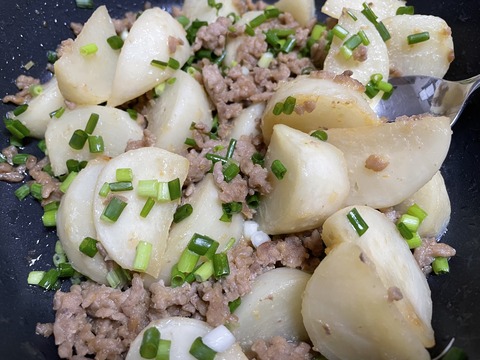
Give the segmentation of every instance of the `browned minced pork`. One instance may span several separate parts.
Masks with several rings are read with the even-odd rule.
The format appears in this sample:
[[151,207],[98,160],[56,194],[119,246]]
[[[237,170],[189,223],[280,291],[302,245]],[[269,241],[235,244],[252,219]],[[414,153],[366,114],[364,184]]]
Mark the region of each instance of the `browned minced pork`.
[[429,274],[432,270],[431,264],[435,257],[443,257],[448,258],[456,255],[456,250],[447,244],[438,242],[434,237],[422,239],[422,245],[414,250],[414,256],[422,270],[425,274]]
[[313,359],[314,354],[310,353],[311,346],[303,342],[298,343],[288,342],[284,337],[277,336],[266,341],[262,339],[255,341],[251,348],[253,353],[249,358],[260,360],[308,360]]
[[219,56],[224,52],[227,36],[229,32],[229,28],[232,24],[232,20],[230,18],[222,17],[218,17],[215,22],[212,23],[207,26],[204,26],[199,29],[194,43],[192,46],[193,51],[196,52],[202,48],[212,50],[215,55]]
[[129,140],[126,145],[125,152],[136,149],[144,147],[151,147],[155,145],[156,141],[156,137],[150,130],[146,129],[143,130],[143,135],[142,139],[138,140]]
[[[150,321],[170,316],[185,316],[203,320],[213,326],[237,321],[236,316],[230,313],[228,303],[250,292],[253,281],[259,275],[273,268],[279,263],[285,266],[303,269],[309,268],[311,258],[299,237],[291,236],[263,244],[256,250],[244,241],[240,241],[228,254],[231,272],[226,278],[215,281],[211,280],[201,283],[185,284],[180,287],[173,288],[165,285],[160,281],[152,284],[148,290],[144,288],[142,277],[133,275],[132,286],[124,291],[87,281],[79,285],[73,285],[69,292],[57,291],[54,300],[54,308],[56,315],[53,331],[60,357],[67,358],[80,357],[95,354],[97,359],[116,359],[123,358],[131,342]],[[283,348],[292,356],[299,353],[306,345]],[[40,323],[37,327],[39,333],[48,337],[50,325]],[[280,340],[274,342],[277,347],[281,344]]]
[[23,104],[27,102],[31,99],[31,95],[29,91],[30,86],[39,84],[41,80],[25,75],[21,75],[17,77],[15,82],[17,87],[20,91],[13,95],[7,95],[1,100],[5,103],[11,102],[17,105]]

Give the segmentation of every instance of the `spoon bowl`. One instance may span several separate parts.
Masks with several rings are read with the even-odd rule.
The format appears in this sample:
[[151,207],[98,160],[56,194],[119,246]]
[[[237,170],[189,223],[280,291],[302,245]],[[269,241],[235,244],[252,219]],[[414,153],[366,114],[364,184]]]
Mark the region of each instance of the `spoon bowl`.
[[465,106],[466,102],[470,96],[480,85],[480,74],[468,79],[457,81],[450,81],[438,78],[427,76],[410,76],[391,78],[389,81],[394,87],[393,93],[389,99],[380,101],[374,110],[380,117],[384,117],[393,122],[397,117],[404,115],[410,116],[426,113],[441,116],[448,116],[451,120],[451,126],[453,126],[459,117]]

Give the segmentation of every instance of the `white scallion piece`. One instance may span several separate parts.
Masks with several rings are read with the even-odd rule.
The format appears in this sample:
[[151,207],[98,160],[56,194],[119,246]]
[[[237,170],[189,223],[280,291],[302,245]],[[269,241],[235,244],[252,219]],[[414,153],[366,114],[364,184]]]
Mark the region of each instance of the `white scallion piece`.
[[236,341],[234,336],[224,325],[220,325],[211,331],[202,338],[203,343],[210,348],[218,353],[224,352],[230,348]]
[[258,231],[258,223],[254,221],[248,220],[249,221],[245,221],[244,224],[243,234],[246,239],[251,239],[251,238],[254,233]]
[[255,231],[251,236],[251,241],[252,243],[256,248],[263,244],[263,243],[267,242],[271,240],[269,236],[265,233],[262,231]]

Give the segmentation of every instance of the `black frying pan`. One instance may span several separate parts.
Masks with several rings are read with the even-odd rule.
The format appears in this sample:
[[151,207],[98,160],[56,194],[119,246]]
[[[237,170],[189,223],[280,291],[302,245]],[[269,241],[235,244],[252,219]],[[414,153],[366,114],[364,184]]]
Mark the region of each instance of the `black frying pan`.
[[[431,352],[437,355],[453,336],[456,340],[455,344],[467,351],[471,359],[480,359],[480,187],[478,183],[480,176],[480,91],[471,100],[466,110],[454,128],[453,142],[442,169],[452,204],[452,217],[448,232],[442,240],[457,248],[457,256],[451,260],[451,274],[442,276],[433,276],[429,278],[434,305],[433,324],[436,334],[437,345]],[[19,186],[0,182],[0,359],[58,359],[53,337],[46,339],[35,334],[36,322],[53,322],[52,299],[54,294],[26,284],[28,271],[49,268],[56,238],[55,232],[44,229],[40,219],[42,212],[38,203],[29,199],[19,202],[12,192]],[[0,5],[0,96],[15,92],[14,80],[18,74],[24,73],[45,80],[49,77],[45,67],[47,50],[54,50],[61,40],[73,36],[68,26],[70,21],[84,22],[93,11],[77,9],[74,0],[65,1],[1,0]],[[408,3],[414,5],[417,13],[437,15],[445,19],[452,28],[455,46],[456,58],[447,75],[447,79],[456,80],[473,76],[480,72],[480,5],[478,0],[459,1],[455,0],[413,0]],[[127,10],[140,10],[144,3],[140,1],[96,1],[95,6],[106,4],[112,16],[119,17]],[[7,132],[2,127],[0,134],[0,145],[3,149],[7,144]],[[29,142],[25,152],[39,154],[34,142]],[[161,1],[152,1],[153,5],[166,5],[178,2],[173,0]],[[0,104],[0,111],[3,115],[14,107]],[[28,71],[21,67],[31,60],[36,64]],[[318,9],[324,1],[318,1]]]

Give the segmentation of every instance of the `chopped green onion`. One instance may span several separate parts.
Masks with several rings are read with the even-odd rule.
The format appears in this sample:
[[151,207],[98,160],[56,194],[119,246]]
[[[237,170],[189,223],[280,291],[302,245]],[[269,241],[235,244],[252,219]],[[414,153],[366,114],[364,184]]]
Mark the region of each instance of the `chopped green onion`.
[[128,271],[124,269],[123,269],[117,265],[113,269],[108,272],[106,278],[108,283],[112,288],[123,287],[130,279],[130,275]]
[[48,210],[50,211],[45,211],[43,215],[42,216],[42,222],[45,227],[52,227],[56,226],[56,221],[57,211],[59,210]]
[[30,86],[29,89],[30,94],[34,97],[35,97],[43,93],[43,87],[41,85],[37,84],[36,85]]
[[422,244],[422,240],[418,233],[416,232],[414,232],[412,238],[408,239],[405,239],[410,249],[414,249],[421,246]]
[[33,183],[32,185],[31,183],[30,189],[32,196],[38,200],[43,200],[42,191],[43,193],[43,185],[39,183]]
[[171,279],[171,286],[173,287],[177,287],[182,285],[185,281],[185,274],[179,271],[178,268],[177,264],[172,267],[170,279]]
[[173,85],[176,81],[176,77],[172,77],[170,78],[165,82],[169,85]]
[[354,13],[350,10],[347,10],[348,15],[355,21],[359,20],[358,19]]
[[52,290],[56,288],[58,284],[57,283],[59,276],[59,271],[56,269],[51,269],[47,271],[39,282],[38,285],[42,287],[47,290]]
[[265,14],[260,14],[249,22],[249,24],[251,28],[255,28],[259,26],[264,23],[267,19],[267,18]]
[[376,23],[378,18],[377,16],[366,2],[364,2],[363,5],[363,10],[361,11],[367,19],[371,22],[375,24]]
[[260,203],[260,197],[259,193],[255,192],[254,194],[247,196],[246,201],[247,206],[248,206],[253,209],[259,208],[258,207]]
[[193,212],[193,208],[192,205],[187,203],[177,208],[177,209],[174,215],[173,221],[174,223],[178,223],[190,216]]
[[255,34],[255,32],[253,28],[248,24],[245,27],[245,33],[250,36],[254,36]]
[[15,154],[12,158],[12,163],[15,165],[21,165],[26,164],[27,161],[29,156],[31,155],[23,153],[21,154]]
[[371,82],[369,82],[365,87],[365,94],[371,99],[375,97],[379,92],[378,87],[377,89],[376,85]]
[[25,112],[28,108],[28,104],[23,104],[17,107],[13,110],[13,114],[14,116],[18,116]]
[[364,30],[360,30],[358,33],[358,35],[361,39],[363,45],[368,46],[370,43],[370,41],[366,34]]
[[22,200],[26,198],[30,193],[30,187],[26,184],[24,184],[17,189],[16,189],[14,193],[16,197],[20,200]]
[[274,55],[270,52],[264,52],[256,65],[262,68],[268,68],[273,60],[274,59]]
[[171,201],[170,193],[169,188],[169,184],[166,182],[159,182],[158,185],[158,190],[156,198],[157,201],[162,202],[166,202]]
[[343,46],[344,46],[350,50],[353,50],[357,48],[362,42],[362,38],[358,34],[354,34],[344,42]]
[[72,159],[70,159],[66,161],[66,163],[67,169],[69,173],[72,172],[77,172],[77,174],[80,170],[80,164],[78,160]]
[[229,145],[227,149],[227,152],[225,158],[228,159],[232,158],[234,151],[236,146],[237,140],[232,138],[229,143]]
[[408,208],[406,213],[409,215],[411,215],[419,219],[421,223],[425,219],[427,215],[427,214],[417,203],[414,204]]
[[93,9],[94,5],[93,0],[76,0],[76,5],[78,8],[87,9]]
[[71,184],[78,174],[77,172],[71,171],[66,178],[62,183],[59,188],[60,191],[64,193],[66,193],[66,192]]
[[136,253],[134,261],[133,267],[134,271],[145,272],[148,267],[151,258],[152,250],[152,244],[149,242],[143,241],[141,241],[137,244],[136,249]]
[[281,14],[280,10],[274,6],[270,5],[265,8],[264,13],[267,19],[276,18]]
[[71,264],[66,262],[62,262],[64,263],[59,263],[57,268],[59,272],[59,277],[64,278],[68,278],[72,277],[75,273],[75,271]]
[[326,28],[325,26],[318,24],[316,24],[313,28],[310,37],[315,41],[317,41],[321,36],[324,32]]
[[164,82],[159,84],[154,88],[154,89],[155,94],[157,97],[161,95],[164,91],[166,86],[166,83]]
[[391,36],[388,30],[382,21],[375,24],[375,26],[376,28],[383,40],[385,42],[391,38]]
[[140,180],[138,181],[136,191],[139,196],[144,197],[148,197],[157,198],[159,191],[159,183],[158,181],[153,179],[154,180]]
[[350,223],[354,228],[359,236],[361,236],[367,231],[369,227],[361,216],[356,208],[352,208],[347,214],[347,217]]
[[228,305],[230,312],[230,313],[234,313],[234,312],[241,304],[241,299],[240,297],[236,299],[229,302]]
[[88,141],[89,149],[90,153],[103,153],[104,151],[104,144],[103,137],[101,136],[97,136],[91,135],[89,136],[88,137]]
[[195,41],[196,35],[198,31],[201,27],[209,25],[208,24],[208,22],[204,21],[197,20],[193,21],[191,25],[187,30],[187,39],[191,45]]
[[16,119],[5,119],[4,121],[6,129],[14,136],[19,139],[22,139],[30,135],[30,131],[20,120]]
[[146,201],[140,213],[140,216],[144,218],[146,218],[152,209],[155,204],[155,202],[154,198],[150,197],[146,200]]
[[58,56],[56,52],[57,51],[48,50],[46,54],[47,58],[47,61],[52,64],[53,64],[58,60]]
[[113,50],[118,50],[122,48],[124,43],[124,42],[121,37],[117,35],[110,36],[112,37],[107,38],[107,42]]
[[217,10],[217,14],[218,16],[218,11],[222,8],[223,4],[221,2],[217,3],[216,2],[215,0],[207,0],[208,6],[209,6],[216,9]]
[[396,11],[396,15],[413,15],[414,13],[414,6],[400,6]]
[[271,169],[273,173],[278,180],[282,180],[284,177],[287,171],[286,167],[285,167],[281,161],[277,159],[278,160],[274,160],[271,165]]
[[181,198],[181,188],[180,179],[178,178],[175,179],[168,182],[168,188],[170,196],[170,200],[175,200]]
[[231,202],[229,203],[222,203],[222,207],[223,213],[219,220],[225,222],[231,222],[233,214],[238,213],[240,213],[242,209],[242,203],[240,202]]
[[116,169],[116,180],[119,182],[131,182],[133,179],[133,170],[130,168],[120,168]]
[[214,360],[215,356],[216,356],[216,352],[204,344],[201,338],[202,337],[197,337],[192,344],[191,348],[189,349],[189,353],[194,357],[199,360]]
[[294,48],[296,44],[296,38],[294,37],[289,37],[289,39],[288,37],[283,45],[282,44],[281,51],[285,53],[290,53]]
[[252,163],[257,164],[263,167],[264,165],[264,157],[261,153],[257,152],[251,156]]
[[349,33],[350,32],[341,26],[342,25],[337,24],[332,28],[333,35],[343,40],[346,38]]
[[133,186],[131,181],[119,181],[117,182],[109,183],[109,187],[112,192],[116,192],[133,190]]
[[101,219],[105,221],[110,222],[112,223],[117,221],[124,209],[127,205],[127,203],[117,197],[112,197],[110,201],[106,207],[105,208],[101,216]]
[[403,223],[410,231],[414,232],[418,230],[420,223],[420,219],[414,216],[407,214],[403,214],[400,218],[398,222],[401,223]]
[[409,45],[418,44],[416,43],[424,42],[430,39],[430,35],[428,31],[426,31],[424,32],[412,34],[407,36],[407,41]]
[[196,281],[201,282],[203,282],[209,279],[214,273],[214,266],[212,261],[208,260],[205,262],[193,272],[195,276]]
[[339,51],[346,60],[350,59],[353,55],[353,51],[345,46],[341,46],[339,50]]
[[55,253],[53,256],[53,264],[58,268],[60,264],[66,263],[67,262],[67,258],[66,258],[65,254],[61,254]]
[[288,115],[292,114],[295,108],[296,102],[296,98],[291,96],[288,96],[285,101],[283,105],[283,114],[284,112],[287,116]]
[[75,130],[71,137],[69,141],[69,146],[74,149],[77,150],[82,150],[86,142],[89,137],[87,133],[84,130],[78,129],[76,130]]
[[166,67],[170,67],[171,69],[178,70],[180,67],[180,63],[175,59],[170,57],[168,61],[169,62],[166,62],[158,60],[153,60],[149,63],[153,66],[157,67],[161,69],[165,69]]
[[86,56],[95,54],[98,50],[98,46],[94,43],[90,43],[80,47],[80,51],[81,55]]
[[375,27],[379,33],[383,40],[385,42],[391,38],[391,36],[384,24],[384,23],[380,21],[379,23],[378,18],[376,15],[366,2],[364,2],[363,5],[363,10],[361,11],[367,18]]
[[449,273],[449,268],[448,259],[444,257],[435,257],[434,261],[432,263],[432,268],[435,274],[438,275]]
[[97,125],[99,119],[99,115],[95,113],[92,113],[90,116],[85,128],[85,132],[90,135],[94,132],[95,128]]
[[171,340],[161,339],[160,338],[156,358],[154,359],[159,360],[170,360],[170,356]]
[[182,253],[178,262],[177,266],[179,271],[184,273],[188,273],[192,272],[196,265],[200,257],[201,256],[191,251],[187,247]]
[[[43,206],[44,211],[57,210],[58,210],[60,203],[60,201],[53,201]],[[55,252],[60,253],[64,252],[62,247],[60,241],[57,241],[55,249]]]
[[468,360],[468,357],[464,350],[461,349],[457,347],[451,347],[447,353],[443,356],[441,360]]
[[137,120],[138,114],[139,113],[135,110],[130,108],[125,111],[129,114],[129,115],[132,120]]
[[10,145],[12,146],[19,147],[23,147],[23,143],[22,139],[20,139],[14,136],[11,136],[9,139]]
[[99,196],[104,197],[105,197],[109,194],[110,190],[110,187],[108,182],[104,182],[104,183],[100,189],[99,192]]
[[186,16],[182,15],[179,16],[175,19],[185,28],[189,25],[190,21]]
[[30,285],[38,285],[40,281],[41,281],[45,274],[45,271],[32,271],[28,274],[27,283]]
[[186,138],[184,142],[184,144],[190,147],[196,148],[198,146],[195,140],[191,138]]
[[198,234],[199,233],[194,233],[188,244],[187,249],[192,252],[196,254],[201,256],[205,255],[213,248],[215,252],[219,245],[219,243],[207,236]]
[[57,119],[61,117],[65,111],[65,108],[63,107],[61,107],[55,110],[50,113],[49,114],[50,118],[54,118],[53,117],[57,118]]
[[328,139],[328,135],[325,131],[321,130],[316,130],[309,135],[313,137],[314,137],[322,141],[327,141]]
[[[63,248],[62,244],[60,240],[57,240],[55,244],[55,253],[60,254],[65,254],[65,252]],[[58,203],[60,202],[52,202],[54,203],[50,203],[47,205],[51,204]],[[56,209],[58,209],[58,205],[60,204],[57,204],[55,208]],[[49,208],[49,210],[53,210],[53,208]],[[44,208],[45,211],[46,207],[46,205]]]
[[146,330],[143,335],[142,341],[139,352],[142,358],[149,359],[154,359],[157,355],[160,337],[160,332],[154,325]]
[[98,251],[97,244],[98,241],[96,239],[89,237],[85,237],[82,241],[79,246],[79,251],[88,256],[92,258],[96,255]]
[[224,176],[224,180],[228,183],[240,173],[240,169],[238,165],[236,163],[232,162],[231,162],[224,165],[222,172]]
[[392,92],[393,90],[393,85],[385,81],[379,81],[377,84],[377,86],[378,90],[383,91],[386,93]]
[[215,254],[213,255],[213,259],[214,275],[216,279],[227,276],[230,274],[230,269],[227,254],[222,252],[222,253]]

